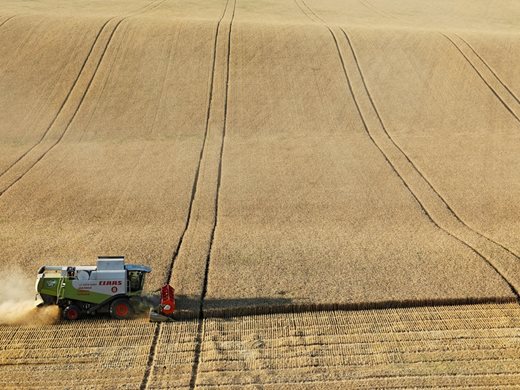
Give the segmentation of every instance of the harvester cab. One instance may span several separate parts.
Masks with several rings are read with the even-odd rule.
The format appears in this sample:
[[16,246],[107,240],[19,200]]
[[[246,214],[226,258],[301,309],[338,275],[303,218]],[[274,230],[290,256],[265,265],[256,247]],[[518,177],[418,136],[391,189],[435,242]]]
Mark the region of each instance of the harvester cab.
[[142,293],[146,274],[151,272],[151,268],[141,265],[125,265],[124,257],[98,257],[96,266],[44,266],[39,269],[36,283],[37,305],[50,305],[55,304],[62,308],[64,318],[74,320],[85,314],[108,313],[113,317],[120,319],[129,318],[140,304],[140,297]]

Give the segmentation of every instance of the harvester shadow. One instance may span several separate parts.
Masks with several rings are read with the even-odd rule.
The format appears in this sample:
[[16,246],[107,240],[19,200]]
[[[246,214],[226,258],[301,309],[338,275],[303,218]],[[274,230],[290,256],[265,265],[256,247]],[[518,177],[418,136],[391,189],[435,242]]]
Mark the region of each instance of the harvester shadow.
[[[232,319],[236,317],[259,315],[288,314],[317,312],[336,311],[383,310],[428,307],[457,306],[468,305],[518,303],[514,297],[474,297],[449,299],[407,300],[393,300],[373,302],[314,303],[308,301],[310,299],[292,298],[281,298],[258,297],[254,298],[239,298],[229,299],[221,298],[205,299],[203,306],[203,318],[209,318]],[[176,321],[200,319],[200,296],[194,296],[176,295],[176,308],[172,318]],[[141,304],[136,310],[136,318],[148,317],[150,308],[157,307],[160,301],[159,295],[150,294],[142,297]],[[111,319],[109,313],[92,315],[91,321]],[[88,321],[90,318],[82,318]]]
[[[401,300],[393,300],[373,302],[313,303],[306,299],[301,299],[257,297],[258,298],[216,299],[205,299],[203,307],[203,318],[228,318],[255,315],[284,314],[329,311],[345,311],[376,310],[450,306],[488,304],[518,303],[514,297],[475,297],[444,299],[431,299],[423,300],[419,299]],[[184,320],[195,319],[199,317],[200,297],[192,297],[179,295],[175,298],[177,306],[173,318],[177,320]]]
[[[229,317],[260,314],[266,314],[275,311],[279,308],[286,309],[295,305],[293,299],[280,297],[279,298],[265,297],[257,297],[253,298],[235,298],[231,299],[221,298],[205,298],[203,306],[204,317]],[[182,320],[185,319],[194,319],[199,317],[200,300],[200,296],[194,296],[176,295],[176,310],[174,315],[174,319]]]

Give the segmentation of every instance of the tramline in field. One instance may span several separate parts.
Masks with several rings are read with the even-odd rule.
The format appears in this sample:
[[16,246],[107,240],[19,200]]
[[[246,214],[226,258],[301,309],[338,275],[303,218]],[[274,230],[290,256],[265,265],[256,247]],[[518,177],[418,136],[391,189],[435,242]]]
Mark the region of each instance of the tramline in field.
[[[96,266],[44,266],[39,269],[36,284],[36,306],[57,305],[62,309],[63,317],[68,320],[75,320],[86,314],[92,315],[100,313],[109,313],[114,319],[129,319],[135,312],[141,310],[143,303],[142,294],[146,274],[151,272],[151,268],[141,265],[125,264],[124,257],[98,257]],[[174,289],[167,284],[160,289],[161,293],[160,303],[150,310],[150,320],[155,322],[171,320],[175,309]]]

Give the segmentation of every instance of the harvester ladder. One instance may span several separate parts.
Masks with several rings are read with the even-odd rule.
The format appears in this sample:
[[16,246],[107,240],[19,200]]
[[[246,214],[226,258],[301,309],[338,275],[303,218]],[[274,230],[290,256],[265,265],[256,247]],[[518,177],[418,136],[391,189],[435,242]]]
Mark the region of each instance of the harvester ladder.
[[63,299],[64,299],[65,291],[65,278],[61,277],[63,278],[59,279],[59,283],[57,291],[57,300],[59,301]]

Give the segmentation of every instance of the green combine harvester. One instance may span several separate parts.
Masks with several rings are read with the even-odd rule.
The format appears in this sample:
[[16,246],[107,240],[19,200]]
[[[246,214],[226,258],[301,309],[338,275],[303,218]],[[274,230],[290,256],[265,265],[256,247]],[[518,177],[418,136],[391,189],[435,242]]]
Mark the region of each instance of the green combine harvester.
[[[44,266],[39,269],[36,284],[36,306],[51,305],[57,305],[62,309],[63,317],[69,320],[75,320],[85,314],[109,313],[113,318],[120,319],[130,318],[143,302],[141,298],[146,274],[151,272],[151,268],[141,265],[125,265],[124,257],[98,257],[96,266]],[[175,307],[174,292],[170,285],[164,285],[161,290],[161,303],[151,310],[150,317],[152,321],[169,321]]]

